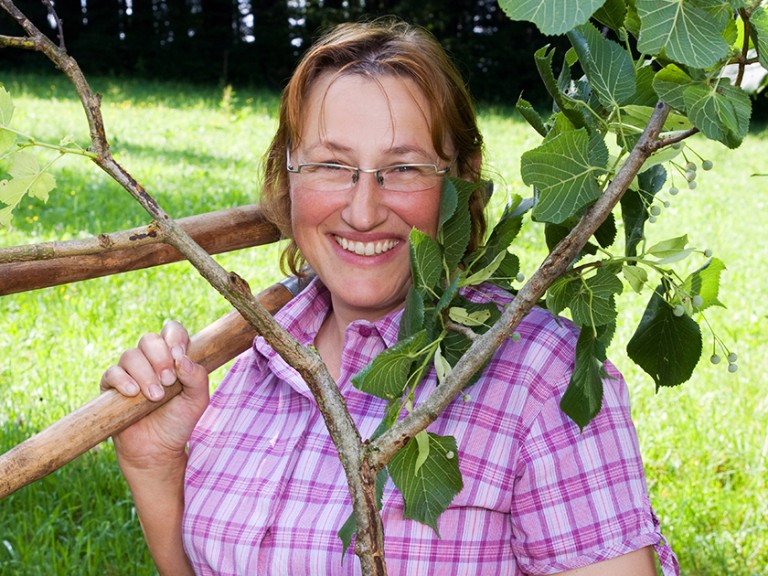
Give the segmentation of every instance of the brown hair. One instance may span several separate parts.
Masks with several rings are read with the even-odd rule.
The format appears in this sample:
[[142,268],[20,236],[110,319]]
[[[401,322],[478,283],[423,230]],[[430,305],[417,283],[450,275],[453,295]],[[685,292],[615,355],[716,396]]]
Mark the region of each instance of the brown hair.
[[[457,69],[437,40],[426,31],[396,19],[388,18],[366,23],[348,23],[337,26],[318,40],[304,55],[282,94],[278,129],[265,156],[265,172],[262,205],[266,216],[277,226],[284,237],[292,239],[281,256],[281,266],[285,272],[299,273],[304,261],[294,241],[291,226],[291,210],[285,147],[300,140],[301,115],[314,82],[326,72],[334,72],[339,75],[356,74],[372,77],[387,75],[405,77],[413,81],[426,97],[432,122],[432,143],[440,158],[454,161],[456,173],[466,180],[480,183],[479,165],[483,142],[470,96]],[[479,246],[485,233],[484,199],[480,185],[470,200],[472,230],[469,251]],[[445,142],[451,142],[456,158],[449,158],[445,150]]]

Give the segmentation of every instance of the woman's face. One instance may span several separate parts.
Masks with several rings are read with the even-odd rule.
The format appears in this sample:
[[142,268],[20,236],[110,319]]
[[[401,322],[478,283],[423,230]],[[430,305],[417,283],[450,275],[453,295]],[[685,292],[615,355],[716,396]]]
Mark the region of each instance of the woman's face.
[[[395,309],[403,303],[411,283],[408,236],[414,227],[434,237],[437,230],[441,185],[441,178],[435,178],[433,187],[413,192],[400,192],[381,189],[374,174],[360,172],[358,182],[346,190],[332,191],[315,190],[303,185],[301,175],[290,174],[291,217],[294,239],[307,261],[331,292],[335,314],[347,322],[362,318],[374,320]],[[432,143],[425,99],[411,80],[386,75],[375,80],[356,75],[337,77],[327,74],[317,80],[311,90],[303,117],[300,145],[291,151],[293,164],[329,162],[364,168],[377,168],[406,163],[430,163],[444,169],[447,163],[438,157]]]

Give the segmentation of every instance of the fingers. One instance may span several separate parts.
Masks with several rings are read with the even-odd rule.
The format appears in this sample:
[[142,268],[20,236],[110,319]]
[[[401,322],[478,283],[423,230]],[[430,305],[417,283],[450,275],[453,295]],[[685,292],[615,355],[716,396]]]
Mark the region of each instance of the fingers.
[[[165,396],[164,388],[176,382],[179,363],[183,362],[185,377],[191,385],[198,385],[202,380],[201,375],[205,374],[205,383],[207,387],[207,374],[204,369],[187,358],[186,351],[189,345],[189,336],[185,328],[177,322],[168,321],[160,334],[150,333],[143,335],[136,348],[126,350],[121,356],[117,365],[109,368],[102,377],[101,384],[102,389],[114,388],[126,396],[134,396],[140,392],[150,400],[159,401]],[[181,383],[186,384],[183,378]]]

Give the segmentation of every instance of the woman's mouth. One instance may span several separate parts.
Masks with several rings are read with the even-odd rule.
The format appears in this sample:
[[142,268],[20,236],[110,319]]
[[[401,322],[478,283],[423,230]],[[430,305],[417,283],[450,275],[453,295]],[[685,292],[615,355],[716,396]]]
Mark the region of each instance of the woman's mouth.
[[335,242],[345,250],[363,256],[372,256],[381,254],[387,252],[395,247],[401,241],[392,239],[367,242],[355,241],[334,235]]

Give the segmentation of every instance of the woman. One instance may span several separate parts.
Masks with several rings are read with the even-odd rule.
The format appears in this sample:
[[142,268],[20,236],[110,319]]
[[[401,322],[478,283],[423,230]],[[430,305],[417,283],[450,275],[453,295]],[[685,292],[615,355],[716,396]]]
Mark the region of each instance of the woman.
[[[336,381],[364,438],[372,434],[383,413],[383,402],[350,386],[350,377],[397,339],[398,323],[410,282],[408,235],[413,227],[435,236],[443,174],[479,181],[482,143],[471,102],[457,72],[437,42],[425,32],[391,20],[365,25],[342,25],[309,49],[283,94],[279,128],[266,157],[265,202],[271,217],[290,241],[282,262],[295,273],[306,261],[318,278],[275,317],[304,345],[314,345]],[[383,516],[387,565],[391,574],[561,574],[653,576],[655,546],[665,574],[677,574],[677,561],[661,535],[650,506],[624,381],[610,364],[603,410],[582,434],[557,405],[570,378],[577,334],[567,322],[559,323],[543,310],[534,310],[517,329],[522,339],[504,344],[469,391],[470,402],[456,400],[429,429],[456,437],[465,486],[439,520],[440,537],[430,527],[402,518],[402,498],[389,483],[384,492]],[[105,373],[101,384],[131,395],[142,393],[155,401],[178,376],[185,390],[168,404],[114,438],[119,462],[132,491],[151,553],[162,574],[351,574],[360,571],[355,557],[344,554],[337,534],[351,510],[344,474],[317,407],[303,380],[260,338],[238,360],[209,402],[206,371],[185,356],[189,336],[180,325],[170,322],[159,335],[148,334]],[[511,295],[485,285],[464,295],[472,300],[508,303]],[[472,199],[473,245],[482,238],[485,226],[480,196]],[[436,385],[433,372],[418,393],[424,396]]]

